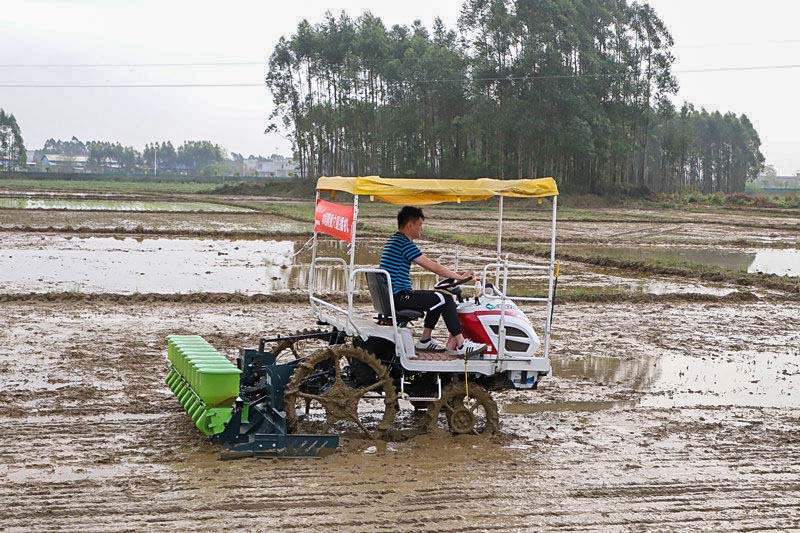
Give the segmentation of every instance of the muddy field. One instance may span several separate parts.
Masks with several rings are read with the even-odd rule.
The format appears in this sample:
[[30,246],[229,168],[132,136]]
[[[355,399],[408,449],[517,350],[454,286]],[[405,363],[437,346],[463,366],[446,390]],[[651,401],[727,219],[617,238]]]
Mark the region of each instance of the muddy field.
[[[254,346],[260,337],[314,325],[311,313],[303,303],[192,303],[169,301],[169,294],[210,291],[230,279],[239,281],[214,292],[293,293],[302,283],[302,255],[285,260],[303,245],[305,223],[264,212],[213,214],[0,209],[0,290],[4,295],[0,327],[0,530],[352,530],[356,531],[587,530],[617,531],[730,530],[785,530],[800,529],[800,303],[792,292],[754,288],[752,298],[734,300],[724,296],[742,287],[568,262],[560,287],[645,291],[660,297],[681,292],[689,297],[645,303],[569,303],[555,309],[553,375],[537,391],[496,393],[501,409],[501,433],[491,438],[415,433],[418,420],[405,400],[390,442],[374,442],[348,434],[334,456],[312,460],[246,459],[228,462],[200,435],[163,382],[167,372],[165,336],[172,333],[199,333],[231,358],[240,346]],[[712,213],[617,211],[602,214],[619,222],[564,222],[559,244],[580,246],[588,228],[603,236],[639,228],[625,240],[626,245],[671,243],[647,217],[674,218],[680,242],[706,246],[711,254],[724,240],[732,251],[751,254],[753,241],[781,241],[774,249],[797,253],[798,217],[741,216]],[[225,236],[239,231],[269,234],[274,246]],[[165,301],[147,303],[113,297],[138,292],[160,293]],[[46,301],[47,291],[93,292],[91,301],[68,297]],[[431,239],[424,243],[431,254],[452,252],[454,246]],[[360,252],[360,265],[375,260],[368,246]],[[141,286],[131,284],[136,272],[145,272]],[[88,284],[95,272],[105,272],[92,289]],[[447,215],[475,218],[461,209]],[[199,236],[197,229],[221,235]],[[333,273],[327,288],[337,288]]]

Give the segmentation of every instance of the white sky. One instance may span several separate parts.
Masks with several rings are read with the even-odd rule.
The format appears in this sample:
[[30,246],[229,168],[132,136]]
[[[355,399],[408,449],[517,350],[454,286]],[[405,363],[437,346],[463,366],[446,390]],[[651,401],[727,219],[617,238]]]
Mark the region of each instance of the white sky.
[[[0,0],[0,64],[106,64],[265,61],[279,36],[291,34],[302,17],[319,22],[325,9],[344,9],[354,16],[369,8],[389,26],[396,23],[410,24],[416,17],[429,25],[438,14],[452,27],[460,10],[461,0],[382,2],[360,0],[276,2],[249,0],[234,0],[226,3],[212,0]],[[181,88],[0,88],[0,106],[18,118],[28,147],[39,148],[48,137],[111,140],[141,148],[147,142],[170,139],[176,145],[188,139],[207,139],[220,143],[229,150],[249,154],[290,153],[290,144],[280,135],[263,134],[272,103],[263,85],[264,65],[233,66],[193,67],[14,68],[0,67],[0,84],[31,83],[113,84],[172,83],[259,83],[257,87]],[[676,71],[720,67],[799,64],[800,40],[796,30],[800,4],[791,0],[649,0],[676,38]],[[796,102],[800,68],[757,71],[677,74],[681,87],[676,104],[685,99],[705,109],[748,114],[761,135],[763,153],[782,175],[800,170],[800,132]]]

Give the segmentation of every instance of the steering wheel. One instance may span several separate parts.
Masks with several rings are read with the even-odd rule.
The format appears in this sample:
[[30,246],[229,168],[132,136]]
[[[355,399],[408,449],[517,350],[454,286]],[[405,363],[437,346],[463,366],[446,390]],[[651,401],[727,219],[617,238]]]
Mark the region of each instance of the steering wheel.
[[471,276],[463,279],[458,280],[451,278],[447,278],[440,281],[433,287],[438,290],[449,290],[466,283],[472,280],[474,278]]

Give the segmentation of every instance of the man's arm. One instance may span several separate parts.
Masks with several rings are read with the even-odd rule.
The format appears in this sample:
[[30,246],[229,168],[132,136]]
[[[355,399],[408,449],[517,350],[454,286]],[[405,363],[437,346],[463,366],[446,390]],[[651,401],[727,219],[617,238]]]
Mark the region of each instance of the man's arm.
[[425,269],[434,273],[443,278],[450,278],[458,280],[464,279],[472,276],[475,274],[471,271],[465,272],[456,272],[428,258],[424,255],[415,258],[413,262]]

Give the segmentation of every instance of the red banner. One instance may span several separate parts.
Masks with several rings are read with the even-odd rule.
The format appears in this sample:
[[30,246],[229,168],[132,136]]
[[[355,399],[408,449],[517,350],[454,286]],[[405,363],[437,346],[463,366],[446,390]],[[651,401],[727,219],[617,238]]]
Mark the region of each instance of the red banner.
[[354,215],[354,208],[318,199],[315,211],[315,232],[324,233],[346,242],[351,242],[352,236],[352,226]]

